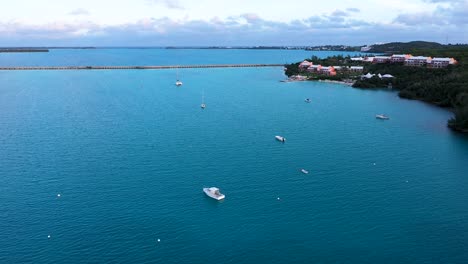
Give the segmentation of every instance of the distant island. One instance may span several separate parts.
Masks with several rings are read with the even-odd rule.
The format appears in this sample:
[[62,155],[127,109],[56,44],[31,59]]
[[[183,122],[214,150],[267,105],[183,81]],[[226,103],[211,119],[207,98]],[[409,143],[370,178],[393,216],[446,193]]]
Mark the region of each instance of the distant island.
[[390,88],[398,90],[401,98],[421,100],[443,107],[451,108],[456,116],[448,121],[448,126],[457,131],[468,133],[468,45],[444,45],[431,42],[416,41],[407,43],[396,42],[366,47],[367,51],[387,53],[383,56],[364,56],[352,58],[351,57],[335,56],[322,59],[315,56],[306,60],[285,66],[285,73],[291,80],[320,80],[339,81],[349,83],[355,88],[372,89]]
[[49,52],[49,50],[48,49],[40,48],[0,48],[0,53],[10,53],[27,52]]

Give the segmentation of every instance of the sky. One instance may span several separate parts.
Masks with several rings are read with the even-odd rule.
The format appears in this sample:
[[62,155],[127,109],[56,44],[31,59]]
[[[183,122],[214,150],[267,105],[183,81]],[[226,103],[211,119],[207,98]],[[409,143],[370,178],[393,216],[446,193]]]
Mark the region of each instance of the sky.
[[255,46],[259,45],[292,46],[309,46],[330,44],[351,45],[365,45],[383,42],[423,40],[444,43],[468,43],[468,0],[391,0],[387,1],[353,0],[329,0],[325,1],[303,0],[41,0],[0,0],[0,46],[210,46]]

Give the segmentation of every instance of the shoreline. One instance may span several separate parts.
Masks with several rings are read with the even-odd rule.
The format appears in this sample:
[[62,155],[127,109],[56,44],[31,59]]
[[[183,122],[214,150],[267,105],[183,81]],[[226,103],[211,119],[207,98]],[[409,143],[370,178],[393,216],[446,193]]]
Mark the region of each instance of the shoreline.
[[349,86],[352,86],[354,84],[354,80],[353,82],[340,81],[334,80],[329,80],[325,79],[323,80],[317,80],[315,81],[322,82],[330,83],[341,84]]

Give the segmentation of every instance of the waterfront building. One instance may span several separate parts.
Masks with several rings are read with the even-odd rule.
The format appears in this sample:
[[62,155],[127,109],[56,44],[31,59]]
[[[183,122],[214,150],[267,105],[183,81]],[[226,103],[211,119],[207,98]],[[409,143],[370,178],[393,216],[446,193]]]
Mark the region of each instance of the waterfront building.
[[433,58],[427,63],[427,67],[430,68],[444,68],[451,64],[455,64],[457,63],[455,59],[453,58]]
[[409,66],[423,66],[430,62],[432,58],[430,57],[421,56],[417,56],[415,57],[411,57],[405,60],[404,65]]
[[390,62],[391,57],[387,56],[377,56],[373,58],[372,63],[385,63]]
[[405,60],[413,56],[410,54],[395,54],[393,55],[392,55],[390,60],[392,63],[405,62]]
[[349,68],[350,72],[362,72],[364,68],[363,66],[352,66]]

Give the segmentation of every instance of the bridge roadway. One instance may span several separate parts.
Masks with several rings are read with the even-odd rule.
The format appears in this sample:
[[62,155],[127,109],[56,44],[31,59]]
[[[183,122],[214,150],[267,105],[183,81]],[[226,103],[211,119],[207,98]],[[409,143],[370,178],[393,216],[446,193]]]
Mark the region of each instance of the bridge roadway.
[[189,68],[230,68],[253,67],[283,67],[285,64],[214,64],[210,65],[178,65],[156,66],[20,66],[4,67],[0,67],[0,70],[122,70],[145,69],[154,69],[152,70],[161,69],[166,69]]

